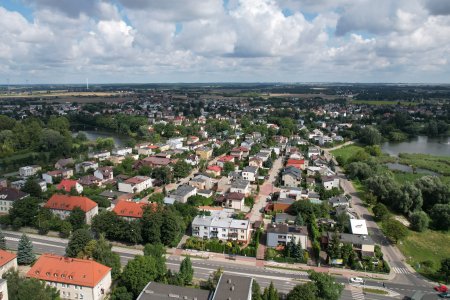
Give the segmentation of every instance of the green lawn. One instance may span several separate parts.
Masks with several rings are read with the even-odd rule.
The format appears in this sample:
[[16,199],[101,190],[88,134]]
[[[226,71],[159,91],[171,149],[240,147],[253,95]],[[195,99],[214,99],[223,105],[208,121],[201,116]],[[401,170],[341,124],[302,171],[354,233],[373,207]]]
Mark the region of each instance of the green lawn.
[[379,289],[373,288],[363,288],[363,292],[368,293],[383,295],[385,295],[390,294],[387,291]]
[[357,104],[378,105],[376,106],[385,105],[396,105],[400,102],[402,106],[403,105],[416,105],[419,103],[415,102],[397,101],[381,100],[352,100],[351,103],[356,104]]
[[[401,243],[397,244],[399,248],[405,256],[408,263],[418,270],[418,272],[424,275],[429,276],[440,268],[440,261],[444,258],[450,257],[450,232],[443,232],[428,230],[422,233],[411,231],[409,232],[409,236]],[[431,261],[433,265],[431,268],[427,268],[424,262]],[[420,265],[420,268],[416,268]]]
[[360,150],[364,150],[364,148],[360,146],[352,144],[353,145],[348,145],[332,151],[330,152],[336,157],[341,156],[346,161],[351,157],[358,151]]
[[418,179],[426,175],[427,174],[419,173],[410,173],[398,171],[393,171],[394,177],[394,178],[399,184],[403,184],[407,182],[413,182]]
[[410,165],[417,168],[421,168],[433,171],[443,175],[447,175],[450,176],[450,156],[436,156],[424,154],[419,154],[399,153],[399,162],[403,164]]

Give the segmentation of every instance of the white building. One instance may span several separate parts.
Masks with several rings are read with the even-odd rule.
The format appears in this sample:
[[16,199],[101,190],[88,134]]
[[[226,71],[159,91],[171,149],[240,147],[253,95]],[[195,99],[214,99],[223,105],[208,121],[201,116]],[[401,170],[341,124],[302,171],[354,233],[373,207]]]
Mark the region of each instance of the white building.
[[241,175],[243,179],[248,181],[251,182],[255,182],[257,177],[258,171],[258,167],[252,166],[246,166],[242,171]]
[[247,220],[237,220],[225,217],[225,218],[215,215],[217,216],[196,216],[192,223],[192,235],[196,237],[209,239],[211,238],[215,238],[226,241],[231,240],[246,242],[249,240],[251,232],[250,222]]
[[267,228],[267,247],[276,247],[279,245],[285,245],[292,241],[296,244],[300,243],[303,249],[307,249],[308,233],[306,226],[297,226],[285,224],[269,224]]
[[144,176],[136,176],[126,180],[123,182],[119,182],[118,185],[118,189],[120,192],[131,193],[139,193],[147,189],[152,187],[152,180],[150,177]]
[[111,274],[111,268],[101,264],[92,260],[71,258],[49,254],[42,254],[39,258],[27,273],[27,278],[34,278],[43,281],[48,285],[57,289],[60,293],[60,298],[65,299],[94,300],[101,300],[105,298],[109,291],[112,283]]
[[35,175],[36,173],[42,169],[41,166],[37,165],[32,165],[30,166],[26,166],[19,168],[19,173],[20,177],[27,177]]
[[119,148],[113,149],[112,154],[114,155],[125,156],[129,154],[132,154],[132,148],[130,147],[126,147],[122,148]]
[[335,176],[323,176],[322,179],[322,183],[324,187],[326,190],[330,190],[334,188],[339,188],[340,186],[340,181],[339,177]]
[[43,207],[50,209],[50,211],[62,219],[65,219],[69,216],[73,209],[77,207],[84,211],[86,224],[91,224],[92,218],[98,214],[98,207],[97,203],[86,197],[78,196],[63,195],[59,194],[54,194],[46,203]]

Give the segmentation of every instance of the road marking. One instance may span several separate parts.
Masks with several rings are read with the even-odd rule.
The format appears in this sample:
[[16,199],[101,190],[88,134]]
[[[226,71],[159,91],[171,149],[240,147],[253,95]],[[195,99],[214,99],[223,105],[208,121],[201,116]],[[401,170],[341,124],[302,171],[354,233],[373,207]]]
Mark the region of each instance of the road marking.
[[357,288],[351,288],[352,299],[364,300],[365,298],[363,293],[361,289]]
[[393,269],[394,273],[401,274],[407,274],[412,273],[406,268],[396,267],[392,267],[392,271]]

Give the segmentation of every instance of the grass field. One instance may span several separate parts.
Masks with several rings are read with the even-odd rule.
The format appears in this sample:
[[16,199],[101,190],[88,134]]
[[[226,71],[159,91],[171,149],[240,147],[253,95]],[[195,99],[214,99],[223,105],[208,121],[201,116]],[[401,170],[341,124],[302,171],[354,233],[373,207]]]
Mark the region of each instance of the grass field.
[[407,182],[414,182],[415,180],[420,178],[426,175],[427,174],[419,173],[410,173],[398,171],[393,171],[394,177],[394,178],[399,184],[403,184]]
[[36,91],[31,94],[26,93],[8,94],[0,94],[0,98],[4,99],[13,98],[36,98],[46,97],[44,98],[51,97],[104,97],[117,96],[122,94],[115,92],[75,92],[57,91],[48,93],[43,91]]
[[440,174],[450,176],[450,156],[436,156],[424,154],[419,154],[399,153],[399,162],[402,164],[410,165],[417,168],[421,168],[433,171]]
[[[410,231],[409,236],[400,244],[399,242],[398,246],[404,255],[408,263],[424,275],[429,276],[440,268],[440,260],[450,257],[450,233],[437,231],[428,230],[420,233],[414,231]],[[431,268],[427,268],[422,262],[431,261],[433,266]],[[420,265],[420,268],[416,268]]]
[[352,144],[353,145],[348,145],[335,150],[332,150],[331,153],[336,157],[337,157],[341,156],[345,161],[347,160],[360,150],[364,150],[364,148],[360,146]]
[[385,105],[396,105],[400,102],[401,104],[406,106],[409,105],[416,105],[419,103],[414,102],[398,101],[379,100],[351,100],[351,103],[354,104],[359,104],[374,105],[378,106]]

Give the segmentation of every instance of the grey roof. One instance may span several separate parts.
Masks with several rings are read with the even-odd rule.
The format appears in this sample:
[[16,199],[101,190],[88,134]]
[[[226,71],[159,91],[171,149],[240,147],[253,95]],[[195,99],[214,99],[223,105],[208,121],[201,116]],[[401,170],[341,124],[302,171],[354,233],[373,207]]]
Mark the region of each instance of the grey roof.
[[189,185],[181,185],[172,193],[170,194],[173,195],[180,196],[184,196],[195,190],[196,188]]
[[334,204],[348,203],[349,201],[346,197],[342,196],[337,196],[339,197],[333,197],[328,200],[329,203]]
[[0,200],[13,201],[19,200],[24,198],[30,195],[19,190],[13,188],[9,188],[7,187],[5,188],[0,188]]
[[209,189],[198,189],[197,192],[197,194],[211,194],[213,191]]
[[111,198],[116,198],[127,193],[122,192],[109,190],[106,190],[99,194],[99,195],[104,197]]
[[174,198],[169,197],[165,197],[163,200],[164,204],[168,204],[171,205],[169,204],[174,204],[175,200]]
[[237,179],[231,183],[231,187],[233,188],[244,189],[249,185],[249,181],[241,179]]
[[[343,233],[339,233],[338,235],[341,242],[344,243],[356,244],[367,245],[375,245],[375,244],[371,237],[367,235],[360,235]],[[330,232],[328,232],[328,238],[330,239],[332,238],[334,233]]]
[[258,170],[258,168],[254,166],[248,166],[244,168],[242,172],[247,172],[256,174],[256,173]]
[[220,278],[214,294],[213,300],[246,300],[251,298],[253,279],[250,277],[239,276],[233,275],[227,273],[223,273]]
[[147,284],[147,285],[138,297],[137,300],[146,300],[172,299],[198,300],[208,300],[210,297],[210,291],[193,288],[183,287],[172,285],[165,284],[159,283],[151,282]]
[[287,175],[289,175],[295,178],[300,179],[301,179],[301,171],[298,169],[292,166],[288,166],[290,167],[286,167],[283,171],[282,176]]
[[307,227],[305,226],[298,226],[283,224],[270,224],[267,228],[267,233],[286,234],[292,234],[297,235],[295,234],[302,235],[308,235]]
[[277,213],[275,217],[275,223],[285,223],[287,221],[293,221],[295,220],[295,216],[290,215],[286,213]]

